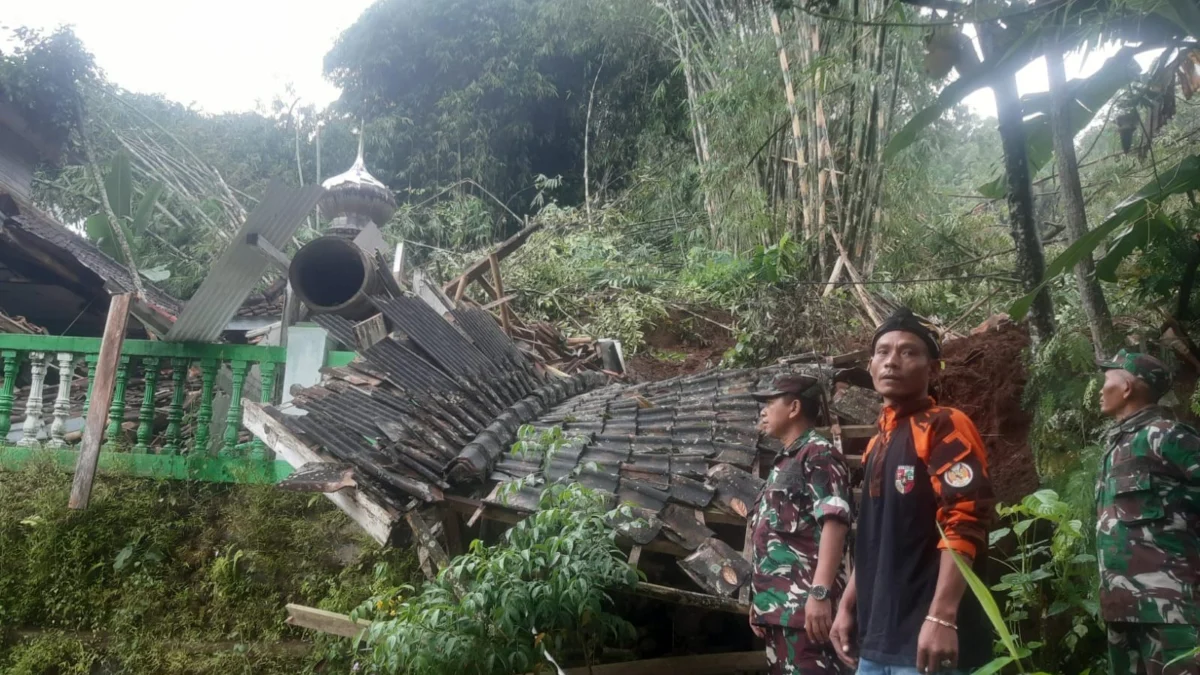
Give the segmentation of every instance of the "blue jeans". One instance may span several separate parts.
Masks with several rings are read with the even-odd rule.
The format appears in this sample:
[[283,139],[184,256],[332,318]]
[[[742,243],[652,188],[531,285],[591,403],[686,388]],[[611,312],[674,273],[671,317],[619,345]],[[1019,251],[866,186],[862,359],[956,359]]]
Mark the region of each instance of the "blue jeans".
[[[915,666],[893,666],[871,661],[864,658],[860,658],[856,675],[921,675]],[[952,671],[938,671],[938,675],[965,675],[964,671],[954,670]]]

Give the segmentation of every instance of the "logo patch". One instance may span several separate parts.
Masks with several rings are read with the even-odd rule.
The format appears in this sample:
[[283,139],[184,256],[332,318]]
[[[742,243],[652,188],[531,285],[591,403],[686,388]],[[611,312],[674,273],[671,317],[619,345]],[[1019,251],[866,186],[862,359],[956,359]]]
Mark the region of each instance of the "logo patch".
[[952,487],[957,488],[961,488],[965,487],[971,483],[974,477],[973,469],[967,464],[963,462],[958,462],[949,468],[944,475],[945,482]]
[[895,487],[900,494],[907,494],[912,491],[915,481],[915,467],[912,465],[901,465],[896,469],[895,483]]

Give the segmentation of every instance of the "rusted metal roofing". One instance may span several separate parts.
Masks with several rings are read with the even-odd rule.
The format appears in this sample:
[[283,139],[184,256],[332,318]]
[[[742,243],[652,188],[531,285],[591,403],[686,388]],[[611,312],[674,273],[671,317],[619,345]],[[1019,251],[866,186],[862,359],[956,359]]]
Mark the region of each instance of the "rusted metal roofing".
[[304,220],[314,209],[324,190],[318,186],[291,188],[273,182],[257,206],[248,216],[231,243],[179,315],[165,339],[177,342],[214,342],[245,301],[268,268],[268,261],[259,251],[245,244],[247,234],[258,234],[277,248],[283,249]]
[[[778,449],[778,444],[761,437],[756,426],[761,407],[750,395],[769,386],[780,372],[808,372],[829,380],[825,365],[783,365],[754,370],[716,371],[640,385],[614,383],[600,373],[586,372],[562,380],[534,367],[485,311],[459,308],[443,316],[414,296],[370,298],[385,318],[389,334],[344,368],[327,369],[322,384],[299,393],[294,401],[308,416],[281,416],[298,436],[324,448],[331,456],[356,468],[355,480],[399,503],[407,499],[437,501],[443,493],[479,500],[489,508],[534,512],[548,484],[574,481],[606,495],[610,503],[632,505],[635,518],[620,518],[612,524],[636,544],[675,547],[681,571],[711,594],[732,596],[749,581],[749,563],[709,527],[710,513],[727,523],[744,522],[764,482],[757,476],[759,452]],[[546,454],[534,446],[512,451],[521,428],[527,425],[540,432],[560,428],[564,441]],[[352,341],[352,326],[331,320],[326,327]]]
[[[38,240],[45,245],[58,250],[61,257],[69,258],[93,273],[109,287],[110,292],[123,293],[134,292],[136,288],[129,269],[106,254],[82,237],[76,234],[50,216],[19,196],[0,189],[0,200],[9,202],[8,206],[0,205],[0,224],[3,228]],[[143,285],[147,296],[144,300],[165,316],[173,318],[179,315],[182,303],[167,293],[143,279]]]

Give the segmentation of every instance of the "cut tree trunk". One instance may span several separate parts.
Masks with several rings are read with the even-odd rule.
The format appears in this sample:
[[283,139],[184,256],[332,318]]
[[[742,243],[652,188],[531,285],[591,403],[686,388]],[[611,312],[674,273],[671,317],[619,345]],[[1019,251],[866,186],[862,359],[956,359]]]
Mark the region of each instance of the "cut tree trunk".
[[[1086,235],[1088,228],[1084,197],[1082,191],[1070,117],[1072,97],[1068,89],[1063,56],[1060,46],[1052,43],[1047,48],[1046,56],[1051,102],[1051,120],[1055,153],[1068,242],[1073,243]],[[1097,356],[1103,358],[1114,344],[1112,319],[1103,290],[1095,276],[1094,262],[1090,254],[1083,257],[1076,265],[1074,270],[1083,308],[1085,312]]]
[[[1000,77],[993,86],[997,109],[998,127],[1003,149],[1011,236],[1016,248],[1016,273],[1026,293],[1032,292],[1043,283],[1045,268],[1044,252],[1034,216],[1034,202],[1026,142],[1027,138],[1023,125],[1023,111],[1014,74]],[[1036,295],[1030,312],[1031,334],[1036,343],[1050,338],[1055,330],[1053,306],[1049,291],[1043,287]],[[1000,59],[1004,53],[996,33],[1002,29],[989,27],[981,30],[981,42],[986,60]]]

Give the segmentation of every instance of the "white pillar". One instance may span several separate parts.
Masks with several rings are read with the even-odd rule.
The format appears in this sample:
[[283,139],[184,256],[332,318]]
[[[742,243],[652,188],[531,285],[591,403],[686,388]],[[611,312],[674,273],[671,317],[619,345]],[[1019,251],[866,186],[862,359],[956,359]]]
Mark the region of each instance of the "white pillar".
[[30,352],[31,368],[31,387],[26,406],[26,414],[22,429],[23,435],[17,446],[32,448],[39,448],[41,445],[37,437],[42,428],[42,406],[43,386],[46,373],[45,352]]
[[46,443],[47,448],[61,449],[68,446],[64,439],[66,431],[66,423],[70,413],[70,392],[73,379],[74,355],[68,352],[59,352],[57,356],[59,375],[59,385],[53,412],[53,419],[50,429],[50,440]]

